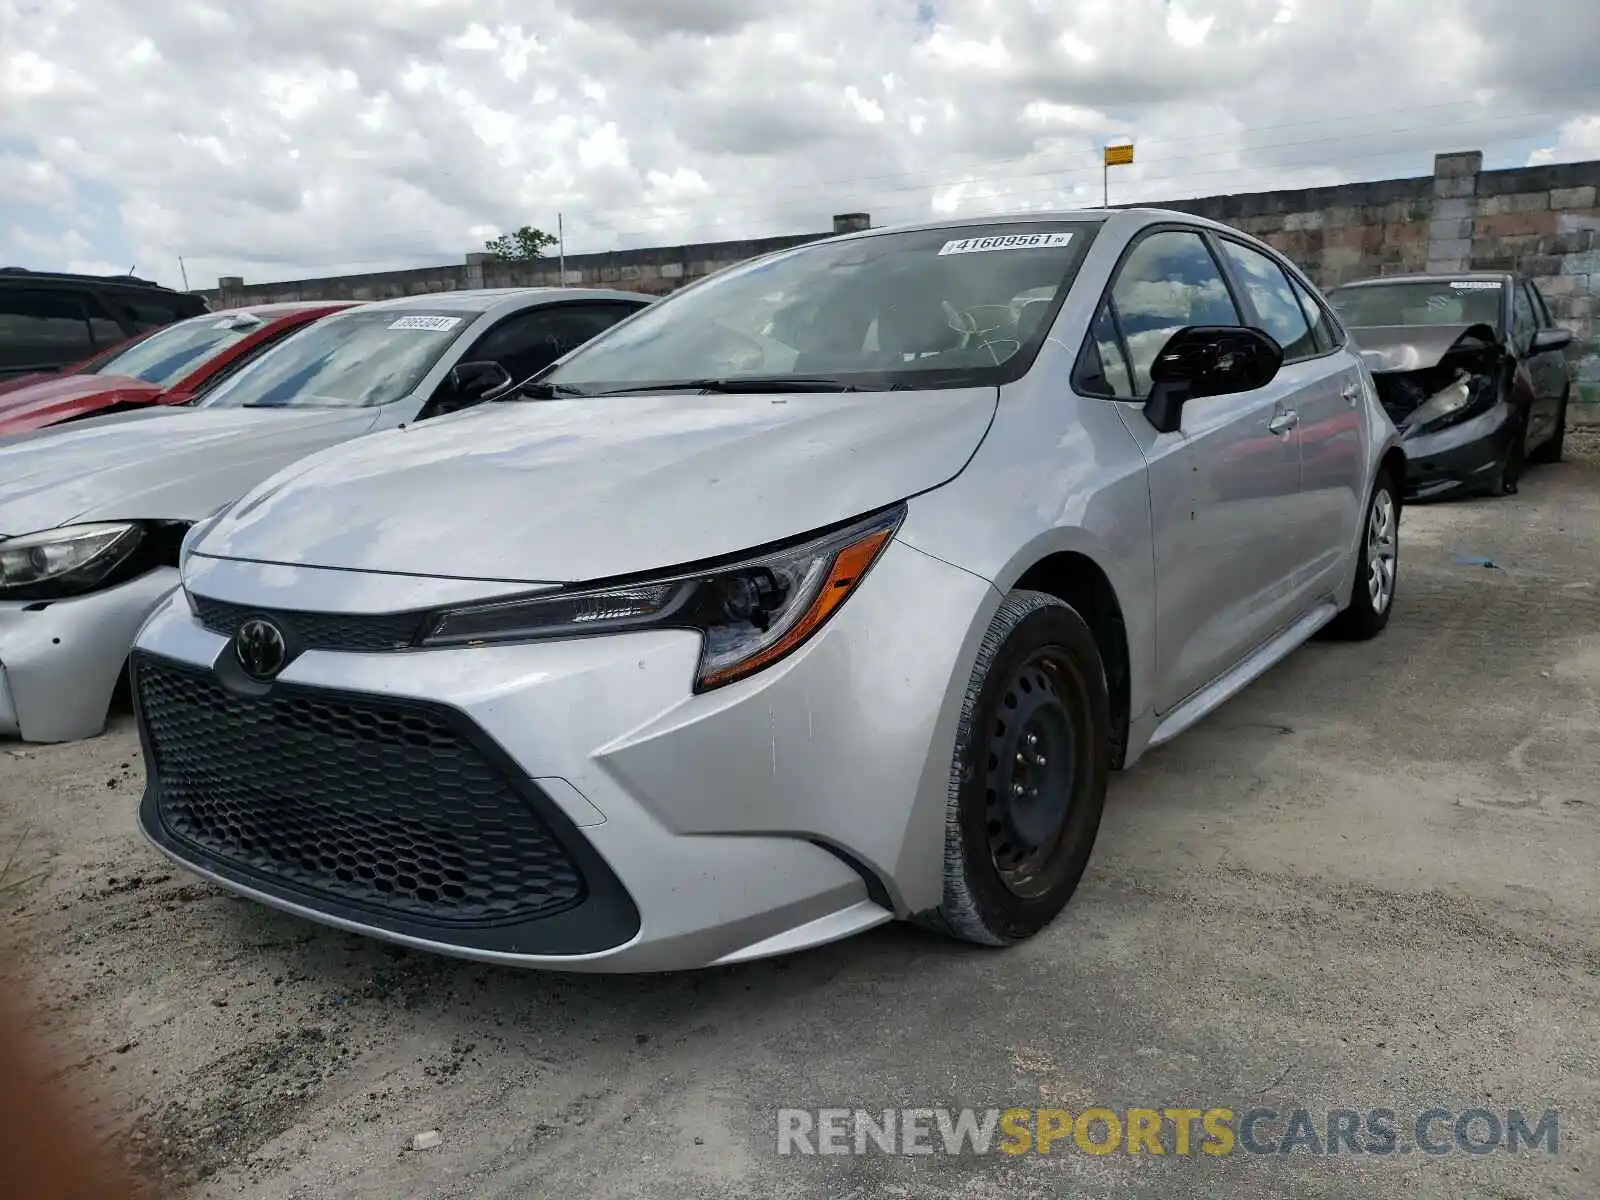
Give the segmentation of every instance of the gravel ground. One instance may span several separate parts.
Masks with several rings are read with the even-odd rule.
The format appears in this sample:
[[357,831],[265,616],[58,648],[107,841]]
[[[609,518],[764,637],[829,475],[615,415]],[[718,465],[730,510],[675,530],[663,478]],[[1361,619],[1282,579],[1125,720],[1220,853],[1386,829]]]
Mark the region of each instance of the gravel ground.
[[[1376,643],[1309,646],[1210,719],[1114,782],[1100,842],[1080,894],[1052,930],[1012,952],[980,952],[897,927],[794,958],[695,975],[612,979],[509,972],[402,952],[270,913],[164,866],[133,831],[142,770],[129,721],[87,744],[49,749],[0,744],[0,987],[27,988],[99,1127],[171,1195],[193,1197],[848,1197],[1133,1196],[1513,1198],[1600,1196],[1600,788],[1600,430],[1575,432],[1567,464],[1532,470],[1519,497],[1413,508],[1403,520],[1403,576],[1394,623]],[[773,1113],[779,1106],[1066,1106],[1393,1109],[1560,1109],[1558,1154],[1092,1157],[1069,1148],[1047,1156],[778,1157]],[[433,1129],[440,1145],[412,1151],[413,1135]]]

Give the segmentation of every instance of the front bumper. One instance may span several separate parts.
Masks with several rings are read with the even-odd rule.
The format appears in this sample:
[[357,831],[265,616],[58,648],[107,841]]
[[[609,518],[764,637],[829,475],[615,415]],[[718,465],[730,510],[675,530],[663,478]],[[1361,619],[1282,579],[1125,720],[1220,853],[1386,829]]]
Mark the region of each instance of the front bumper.
[[134,638],[145,619],[178,585],[178,572],[172,568],[158,568],[123,584],[82,597],[52,602],[0,601],[0,734],[18,736],[28,742],[67,742],[95,736],[104,729],[108,707]]
[[1482,491],[1492,486],[1499,476],[1514,428],[1513,410],[1502,402],[1483,415],[1438,432],[1403,436],[1401,445],[1407,456],[1406,498],[1425,499],[1458,493]]
[[[306,651],[269,687],[230,684],[228,640],[200,624],[180,595],[164,605],[139,636],[135,693],[150,779],[139,820],[148,839],[165,854],[241,894],[324,923],[429,950],[524,966],[617,971],[673,970],[744,961],[826,942],[937,904],[941,894],[944,814],[957,713],[976,647],[998,598],[986,581],[893,542],[857,592],[799,652],[753,678],[700,696],[690,691],[700,637],[674,630],[548,643],[383,652]],[[239,604],[284,587],[316,612],[357,612],[361,575],[214,561],[201,581],[209,597]],[[409,584],[397,577],[385,593],[390,612]],[[441,902],[440,880],[457,890]]]

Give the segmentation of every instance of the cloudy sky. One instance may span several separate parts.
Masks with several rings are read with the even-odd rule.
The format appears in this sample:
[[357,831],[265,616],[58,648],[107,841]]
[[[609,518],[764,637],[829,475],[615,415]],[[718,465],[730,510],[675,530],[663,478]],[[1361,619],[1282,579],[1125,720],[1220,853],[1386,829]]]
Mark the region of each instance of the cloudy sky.
[[1133,137],[1138,163],[1111,172],[1113,203],[1430,173],[1436,150],[1483,149],[1488,167],[1600,157],[1600,35],[1589,0],[866,0],[150,0],[0,0],[0,264],[136,273],[178,285],[180,255],[192,286],[212,286],[223,273],[261,281],[457,261],[494,232],[526,223],[552,230],[563,212],[569,252],[825,229],[836,211],[869,211],[876,224],[946,213],[1099,203],[1103,143]]

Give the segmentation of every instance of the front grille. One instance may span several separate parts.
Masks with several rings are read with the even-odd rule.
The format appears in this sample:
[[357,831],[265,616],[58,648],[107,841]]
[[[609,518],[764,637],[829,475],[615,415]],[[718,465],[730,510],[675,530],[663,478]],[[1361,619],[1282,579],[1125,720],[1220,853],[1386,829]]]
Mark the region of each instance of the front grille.
[[206,673],[138,654],[135,678],[162,824],[175,839],[234,869],[310,894],[428,921],[473,925],[551,916],[577,905],[586,897],[585,880],[553,834],[512,784],[456,727],[453,716],[430,707],[279,683],[266,698],[239,698]]
[[414,645],[426,615],[419,613],[356,615],[294,611],[265,610],[192,594],[192,601],[200,623],[215,633],[231,638],[247,615],[268,616],[282,627],[295,631],[304,649],[354,652],[373,652],[399,649]]

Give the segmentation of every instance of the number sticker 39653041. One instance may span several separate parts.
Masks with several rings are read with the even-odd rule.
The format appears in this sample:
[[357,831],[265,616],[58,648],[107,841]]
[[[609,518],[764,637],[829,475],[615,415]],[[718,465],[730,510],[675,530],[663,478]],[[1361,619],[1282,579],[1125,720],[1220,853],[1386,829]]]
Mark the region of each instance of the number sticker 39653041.
[[399,318],[387,327],[391,329],[413,329],[446,332],[451,330],[461,322],[462,318],[451,316],[423,315],[412,315]]

